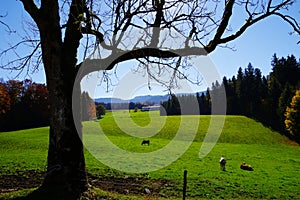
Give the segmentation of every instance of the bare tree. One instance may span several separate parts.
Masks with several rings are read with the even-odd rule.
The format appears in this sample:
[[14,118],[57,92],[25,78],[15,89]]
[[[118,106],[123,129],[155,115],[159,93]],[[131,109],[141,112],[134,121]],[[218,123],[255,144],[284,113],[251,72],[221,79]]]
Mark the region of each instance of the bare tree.
[[[277,16],[290,25],[294,33],[300,35],[299,23],[295,16],[288,15],[288,9],[294,4],[294,0],[271,1],[251,0],[227,0],[223,1],[207,0],[175,0],[171,1],[159,0],[105,0],[101,1],[87,0],[42,0],[38,1],[30,0],[20,0],[33,20],[27,25],[36,32],[2,52],[0,56],[4,57],[9,52],[15,53],[17,59],[8,61],[1,67],[16,70],[28,70],[35,69],[42,64],[45,70],[51,105],[50,132],[47,173],[42,188],[46,191],[57,189],[64,191],[68,199],[76,199],[82,192],[87,190],[87,179],[82,142],[80,138],[80,128],[76,131],[75,122],[76,118],[72,114],[72,92],[74,87],[76,94],[80,94],[80,85],[75,80],[81,67],[81,63],[86,57],[90,48],[98,46],[111,54],[97,61],[110,64],[106,66],[106,70],[113,69],[115,65],[124,61],[135,59],[142,63],[163,63],[168,65],[160,65],[159,70],[167,67],[174,71],[175,77],[187,78],[180,68],[181,57],[193,55],[205,55],[211,53],[220,45],[225,45],[239,37],[249,28],[260,21],[271,16]],[[161,48],[160,36],[163,31],[170,31],[170,38],[174,32],[185,38],[185,42],[172,50]],[[235,10],[243,10],[245,19],[238,29],[232,31],[230,24]],[[143,37],[138,38],[132,47],[122,48],[123,42],[132,30],[143,32]],[[28,45],[33,50],[26,55],[18,56],[16,49],[19,45]],[[99,69],[91,67],[83,71],[80,77]],[[76,55],[83,46],[85,50],[79,61]],[[155,73],[151,73],[146,65],[142,66],[155,78]]]

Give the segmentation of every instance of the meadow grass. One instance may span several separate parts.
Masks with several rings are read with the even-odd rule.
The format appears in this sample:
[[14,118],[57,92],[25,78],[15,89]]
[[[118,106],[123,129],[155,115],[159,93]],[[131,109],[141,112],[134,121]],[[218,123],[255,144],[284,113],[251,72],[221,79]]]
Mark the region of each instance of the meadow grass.
[[42,127],[44,128],[39,128],[23,130],[11,132],[4,133],[0,133],[0,152],[1,168],[0,175],[7,174],[14,174],[23,172],[27,170],[38,171],[45,171],[46,167],[47,152],[48,142],[48,138],[49,127]]
[[[193,127],[195,120],[199,120],[198,116],[184,116],[186,135],[191,134],[193,130],[197,130],[194,140],[188,149],[181,157],[171,164],[156,171],[138,174],[129,174],[107,167],[96,159],[87,149],[85,153],[88,172],[94,175],[121,177],[129,176],[138,177],[145,177],[155,180],[167,180],[171,183],[162,188],[159,194],[162,199],[180,198],[181,194],[183,174],[184,169],[188,171],[188,186],[187,190],[188,199],[233,199],[294,199],[299,197],[300,179],[300,147],[288,145],[288,139],[253,120],[242,116],[227,116],[222,133],[217,143],[209,154],[203,158],[199,158],[200,149],[211,120],[211,116],[200,116],[199,127]],[[176,134],[181,121],[179,116],[162,117],[156,112],[132,112],[121,111],[114,113],[108,113],[98,122],[84,122],[84,139],[93,140],[100,130],[114,144],[125,151],[140,153],[154,152],[168,145]],[[45,171],[48,142],[48,127],[33,129],[4,133],[0,133],[0,152],[1,168],[0,175],[13,174],[28,170],[40,172]],[[254,171],[244,171],[238,168],[242,161],[254,166]],[[222,155],[228,159],[225,171],[221,171],[218,162]],[[95,145],[105,158],[107,149],[97,145],[99,141],[95,140]],[[151,140],[150,146],[141,146],[142,136]],[[178,146],[188,141],[182,140],[175,141]],[[154,166],[159,162],[159,158],[151,160]],[[131,130],[134,135],[129,135]]]

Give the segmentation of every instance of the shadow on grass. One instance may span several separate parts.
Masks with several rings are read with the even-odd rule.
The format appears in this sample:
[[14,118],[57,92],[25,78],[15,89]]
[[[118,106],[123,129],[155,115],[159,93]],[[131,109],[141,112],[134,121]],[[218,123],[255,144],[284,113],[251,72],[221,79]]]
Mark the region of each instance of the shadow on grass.
[[72,193],[73,192],[68,192],[60,187],[56,187],[54,186],[50,187],[46,187],[42,186],[37,189],[33,191],[26,196],[13,198],[15,200],[75,200],[80,199],[84,200],[95,199],[94,193],[89,189],[85,192],[81,193],[76,192]]

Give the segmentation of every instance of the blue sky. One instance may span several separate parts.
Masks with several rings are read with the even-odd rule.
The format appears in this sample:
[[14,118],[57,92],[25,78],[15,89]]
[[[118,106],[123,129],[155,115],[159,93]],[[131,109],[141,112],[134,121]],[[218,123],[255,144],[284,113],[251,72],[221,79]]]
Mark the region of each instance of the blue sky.
[[[300,37],[295,35],[289,35],[288,33],[292,31],[292,28],[277,17],[271,17],[260,22],[249,29],[239,38],[228,44],[236,49],[236,52],[229,49],[220,47],[210,54],[210,57],[222,77],[225,76],[229,78],[236,74],[239,67],[246,68],[249,62],[251,62],[253,67],[261,69],[263,75],[267,75],[271,70],[271,62],[272,56],[275,52],[278,57],[285,57],[292,54],[298,59],[300,58],[300,44],[296,44],[300,39]],[[22,23],[24,18],[29,17],[23,9],[21,2],[12,0],[2,0],[2,5],[6,5],[0,7],[0,15],[7,15],[3,20],[17,31],[22,31]],[[5,27],[0,25],[0,32],[1,36],[0,45],[0,49],[4,49],[9,42],[14,42],[16,39],[16,34],[7,34]],[[43,71],[41,68],[38,72],[30,75],[33,81],[41,83],[45,83],[45,76]],[[14,72],[0,70],[0,78],[6,79],[14,78],[15,74]],[[300,22],[300,4],[298,1],[291,10]],[[111,94],[102,91],[95,96],[108,96]],[[233,21],[232,24],[233,27],[237,25],[239,21]],[[21,75],[18,79],[23,79],[25,75]]]

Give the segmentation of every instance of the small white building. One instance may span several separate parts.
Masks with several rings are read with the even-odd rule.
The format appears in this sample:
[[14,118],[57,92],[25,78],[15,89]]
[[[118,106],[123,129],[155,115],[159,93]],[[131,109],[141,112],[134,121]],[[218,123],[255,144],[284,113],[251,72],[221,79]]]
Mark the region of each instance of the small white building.
[[160,105],[154,105],[152,106],[143,106],[141,110],[142,111],[147,111],[160,110]]

